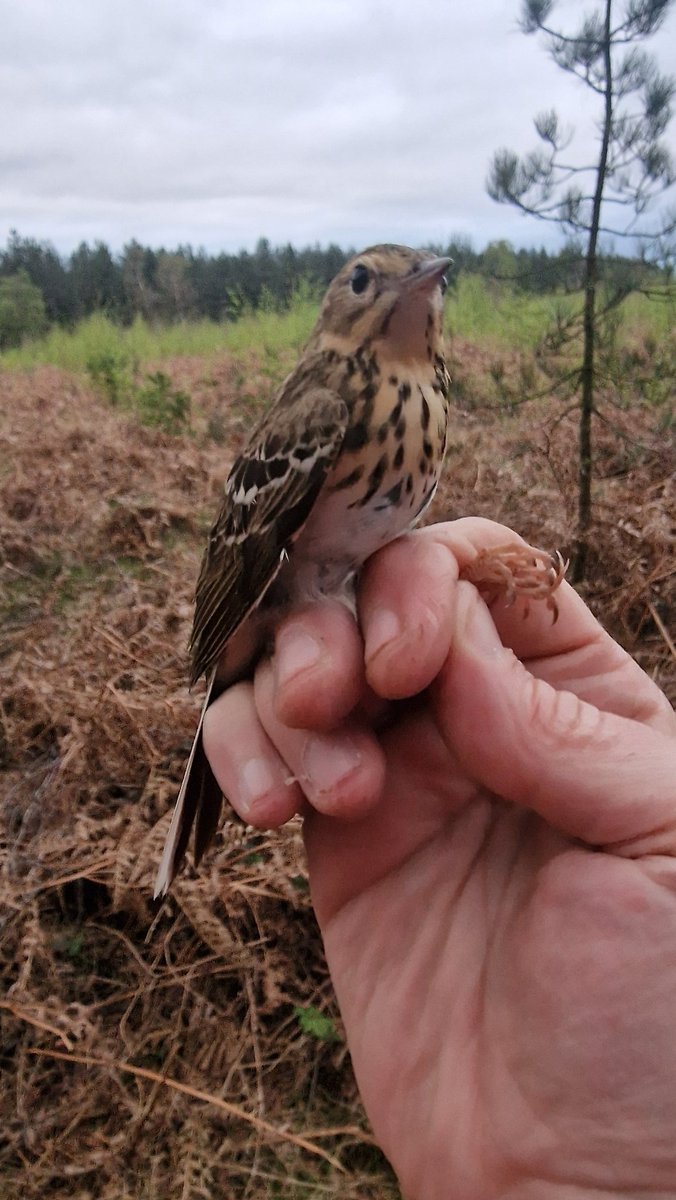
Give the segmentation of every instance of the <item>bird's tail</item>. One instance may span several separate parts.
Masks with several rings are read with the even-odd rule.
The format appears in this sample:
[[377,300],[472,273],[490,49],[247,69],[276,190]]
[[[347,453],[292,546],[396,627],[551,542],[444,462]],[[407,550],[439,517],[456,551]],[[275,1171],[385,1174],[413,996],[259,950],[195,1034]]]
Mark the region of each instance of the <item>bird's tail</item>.
[[195,829],[194,854],[196,865],[213,839],[221,812],[223,799],[221,789],[215,778],[204,751],[202,734],[205,711],[221,689],[215,684],[215,670],[209,682],[197,729],[187,764],[155,881],[154,899],[166,894],[179,868],[186,851],[193,825]]

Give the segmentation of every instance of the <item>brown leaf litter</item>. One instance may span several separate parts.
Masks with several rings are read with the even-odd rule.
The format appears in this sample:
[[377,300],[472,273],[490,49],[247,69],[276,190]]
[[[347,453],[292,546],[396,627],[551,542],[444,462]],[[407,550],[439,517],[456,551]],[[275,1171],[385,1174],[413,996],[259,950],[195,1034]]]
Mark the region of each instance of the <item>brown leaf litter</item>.
[[[152,882],[200,701],[186,689],[186,654],[194,583],[202,545],[230,459],[255,415],[227,392],[233,364],[224,360],[204,387],[197,360],[175,366],[181,384],[218,407],[219,444],[207,439],[205,419],[194,437],[169,437],[103,405],[80,380],[53,369],[0,376],[0,549],[1,555],[0,854],[3,1062],[1,1176],[6,1197],[140,1198],[261,1196],[310,1194],[308,1179],[322,1177],[325,1194],[357,1199],[397,1193],[372,1145],[342,1040],[321,1042],[301,1031],[293,1008],[314,1006],[341,1026],[309,900],[299,823],[270,835],[226,825],[198,877],[186,871],[160,909],[151,903]],[[584,594],[609,628],[673,697],[676,691],[673,633],[675,519],[673,449],[647,408],[615,414],[623,435],[601,423],[597,430],[601,472],[591,572]],[[432,517],[479,514],[503,521],[536,545],[569,550],[574,523],[574,419],[553,402],[507,414],[471,404],[472,376],[458,390],[445,480]]]

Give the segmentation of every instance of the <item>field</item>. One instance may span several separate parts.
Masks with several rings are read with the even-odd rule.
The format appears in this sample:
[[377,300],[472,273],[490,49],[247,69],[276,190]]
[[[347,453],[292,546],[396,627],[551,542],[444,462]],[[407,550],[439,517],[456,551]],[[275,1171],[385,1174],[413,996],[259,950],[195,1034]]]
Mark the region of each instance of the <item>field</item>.
[[[185,688],[185,657],[194,582],[204,539],[227,469],[265,402],[294,359],[315,315],[308,298],[286,316],[261,313],[224,330],[209,324],[154,331],[141,323],[122,333],[100,317],[0,359],[1,722],[0,727],[0,858],[3,1079],[0,1193],[4,1200],[70,1197],[76,1200],[195,1200],[199,1198],[395,1200],[397,1186],[373,1143],[359,1101],[309,899],[299,825],[268,836],[227,825],[199,874],[184,872],[164,905],[151,902],[152,881],[200,701]],[[675,701],[676,507],[673,442],[673,313],[637,306],[627,311],[615,348],[617,382],[604,384],[602,417],[596,424],[597,467],[593,551],[584,594],[604,623]],[[575,520],[575,412],[553,393],[521,404],[525,386],[547,392],[531,351],[555,302],[489,303],[476,287],[449,301],[449,349],[454,408],[445,479],[431,516],[435,521],[474,512],[507,523],[537,545],[570,550]]]

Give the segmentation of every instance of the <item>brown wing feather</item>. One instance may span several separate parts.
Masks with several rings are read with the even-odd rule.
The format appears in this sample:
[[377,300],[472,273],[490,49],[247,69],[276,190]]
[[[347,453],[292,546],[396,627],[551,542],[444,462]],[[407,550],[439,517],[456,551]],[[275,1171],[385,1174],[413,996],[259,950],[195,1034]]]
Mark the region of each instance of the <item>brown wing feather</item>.
[[226,484],[224,502],[210,534],[197,585],[195,614],[190,646],[192,654],[191,682],[213,669],[230,637],[261,599],[284,563],[284,554],[298,534],[313,507],[329,469],[339,454],[347,426],[348,412],[344,399],[328,388],[308,387],[307,378],[290,377],[270,413],[257,429],[245,451],[234,464]]
[[[191,641],[193,682],[206,672],[210,677],[201,716],[157,874],[154,896],[165,895],[184,855],[193,825],[195,829],[195,862],[199,860],[212,839],[222,807],[221,792],[205,756],[202,741],[202,727],[205,711],[218,689],[214,669],[227,643],[259,602],[284,562],[283,553],[290,546],[312,509],[330,467],[340,452],[348,422],[347,405],[332,389],[313,387],[307,373],[295,372],[282,388],[276,405],[255,432],[245,452],[237,459],[228,478],[223,506],[212,529],[197,584],[195,617]],[[280,408],[284,409],[284,422],[280,424]]]

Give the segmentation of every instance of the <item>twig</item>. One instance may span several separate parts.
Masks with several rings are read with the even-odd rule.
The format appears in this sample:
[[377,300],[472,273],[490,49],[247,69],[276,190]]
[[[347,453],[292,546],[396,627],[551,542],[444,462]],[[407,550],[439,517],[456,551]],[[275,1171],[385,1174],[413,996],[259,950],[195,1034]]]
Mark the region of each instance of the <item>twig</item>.
[[657,611],[651,601],[647,600],[647,607],[658,629],[674,660],[676,661],[676,646],[671,638],[667,629]]
[[310,1131],[305,1134],[311,1138],[318,1138],[340,1136],[352,1136],[362,1143],[371,1146],[377,1147],[378,1145],[374,1137],[362,1129],[355,1125],[348,1125],[347,1126],[321,1127]]
[[65,875],[44,882],[31,889],[30,895],[32,899],[41,893],[81,879],[88,879],[104,868],[113,865],[116,859],[116,852],[112,851],[101,858],[84,864],[75,870]]
[[579,409],[579,405],[576,401],[574,404],[568,406],[551,421],[546,430],[547,434],[549,434],[568,416],[573,412]]
[[599,407],[595,405],[593,410],[598,419],[608,426],[616,436],[646,452],[654,449],[654,447],[634,437],[628,433],[619,425],[612,421],[603,413]]
[[[46,1032],[51,1033],[60,1039],[70,1052],[73,1048],[73,1044],[69,1038],[57,1027],[48,1022],[43,1021],[8,1001],[0,1001],[0,1008],[9,1012],[18,1019]],[[69,1055],[55,1053],[60,1057],[67,1058]]]
[[110,1067],[154,1083],[160,1083],[176,1091],[214,1106],[230,1116],[243,1121],[270,1137],[288,1142],[316,1156],[320,1157],[341,1173],[345,1173],[345,1169],[337,1159],[326,1151],[301,1136],[279,1129],[262,1119],[221,1098],[149,1069],[136,1066],[127,1062],[95,1056],[81,1055],[41,1049],[30,1047],[27,1052],[32,1055],[90,1066]]
[[134,653],[124,641],[109,630],[102,626],[98,625],[93,625],[92,632],[105,641],[118,653],[123,655],[146,671],[148,664],[139,656]]

